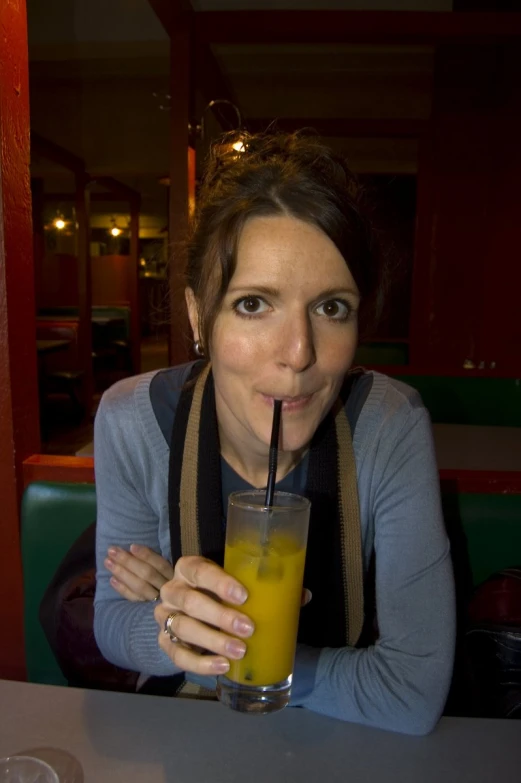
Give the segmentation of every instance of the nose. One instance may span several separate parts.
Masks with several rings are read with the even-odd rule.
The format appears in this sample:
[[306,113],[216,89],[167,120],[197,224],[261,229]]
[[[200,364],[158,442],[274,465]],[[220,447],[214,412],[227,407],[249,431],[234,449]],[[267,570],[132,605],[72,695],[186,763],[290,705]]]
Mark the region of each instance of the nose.
[[313,330],[308,313],[295,315],[287,319],[282,330],[279,354],[279,363],[297,373],[303,372],[314,364],[316,359]]

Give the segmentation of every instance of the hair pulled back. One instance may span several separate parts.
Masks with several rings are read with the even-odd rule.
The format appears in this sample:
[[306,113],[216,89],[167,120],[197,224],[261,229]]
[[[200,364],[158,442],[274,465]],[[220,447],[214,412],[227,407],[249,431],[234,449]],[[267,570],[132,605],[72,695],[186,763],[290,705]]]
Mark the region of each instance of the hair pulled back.
[[364,212],[360,185],[343,158],[324,145],[317,136],[301,131],[293,134],[273,133],[239,136],[244,146],[244,152],[237,152],[231,145],[240,139],[235,131],[226,135],[212,147],[197,201],[197,209],[188,245],[187,285],[192,289],[198,302],[200,339],[205,347],[209,349],[214,322],[235,269],[238,243],[244,225],[250,218],[281,215],[294,217],[319,228],[329,237],[344,258],[361,294],[360,316],[362,329],[379,314],[381,307],[379,284],[380,263],[370,223]]

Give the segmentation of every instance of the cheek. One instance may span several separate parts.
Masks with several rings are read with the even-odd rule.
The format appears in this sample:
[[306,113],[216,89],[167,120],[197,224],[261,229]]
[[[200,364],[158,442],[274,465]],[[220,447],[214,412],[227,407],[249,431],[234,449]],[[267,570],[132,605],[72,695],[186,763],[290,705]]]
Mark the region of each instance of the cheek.
[[261,358],[265,355],[272,355],[271,342],[262,330],[248,321],[244,323],[228,322],[228,320],[216,324],[212,337],[212,349],[211,354],[212,362],[226,368],[231,371],[258,365]]
[[316,347],[317,352],[317,356],[324,371],[333,375],[343,375],[352,365],[357,346],[357,330],[354,326],[345,331],[342,331],[337,334],[329,332],[320,342]]

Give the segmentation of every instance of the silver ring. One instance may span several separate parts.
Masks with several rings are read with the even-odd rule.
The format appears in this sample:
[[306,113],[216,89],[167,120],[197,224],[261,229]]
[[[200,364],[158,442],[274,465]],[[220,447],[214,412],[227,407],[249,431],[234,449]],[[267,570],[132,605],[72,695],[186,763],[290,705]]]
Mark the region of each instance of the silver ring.
[[172,624],[175,618],[183,613],[176,611],[169,614],[165,621],[164,626],[164,632],[170,639],[171,643],[177,643],[181,641],[179,637],[175,633],[172,627]]

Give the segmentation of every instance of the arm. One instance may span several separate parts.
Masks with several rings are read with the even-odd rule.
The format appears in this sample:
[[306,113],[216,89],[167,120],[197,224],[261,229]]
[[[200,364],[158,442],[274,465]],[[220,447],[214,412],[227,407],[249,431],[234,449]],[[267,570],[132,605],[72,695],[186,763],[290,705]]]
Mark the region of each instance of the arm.
[[100,404],[95,423],[95,462],[97,505],[97,527],[96,546],[97,580],[95,603],[94,632],[99,648],[106,659],[119,666],[152,675],[169,675],[180,671],[158,646],[157,627],[154,617],[154,602],[133,603],[120,596],[110,584],[111,574],[104,565],[108,548],[115,545],[127,550],[132,543],[146,546],[159,551],[157,515],[147,501],[145,490],[145,470],[143,466],[143,451],[147,447],[134,406],[133,390],[122,392],[119,384],[105,394]]
[[[433,729],[443,710],[451,679],[455,638],[455,606],[452,568],[448,543],[441,512],[438,475],[428,415],[422,407],[410,410],[400,432],[394,436],[386,431],[382,434],[372,480],[375,487],[373,506],[375,534],[377,616],[380,636],[375,645],[365,649],[342,648],[338,649],[325,648],[320,652],[312,692],[301,700],[302,706],[330,716],[371,726],[413,734],[424,734]],[[299,650],[296,673],[298,683],[299,657],[304,671],[307,658],[313,660],[313,651]]]

